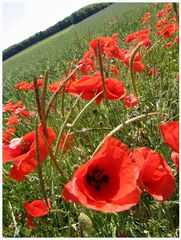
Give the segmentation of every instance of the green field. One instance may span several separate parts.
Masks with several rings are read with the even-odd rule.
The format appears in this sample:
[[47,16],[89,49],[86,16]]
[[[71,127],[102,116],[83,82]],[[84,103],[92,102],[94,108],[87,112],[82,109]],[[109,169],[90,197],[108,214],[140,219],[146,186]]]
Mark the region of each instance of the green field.
[[[152,18],[149,23],[151,44],[151,48],[147,51],[142,47],[140,51],[146,71],[135,73],[136,82],[140,103],[133,108],[126,108],[121,101],[108,101],[108,107],[104,100],[97,106],[94,102],[88,106],[71,130],[74,137],[70,150],[63,156],[58,152],[56,157],[68,180],[70,180],[75,170],[75,165],[81,165],[91,158],[93,153],[99,144],[110,131],[127,120],[146,113],[159,112],[157,116],[146,117],[131,124],[126,125],[113,136],[125,143],[131,149],[144,146],[155,150],[165,158],[173,173],[176,185],[174,192],[167,201],[158,201],[154,199],[144,190],[138,204],[129,210],[111,214],[95,211],[74,203],[69,203],[63,200],[61,195],[65,182],[51,164],[50,157],[42,164],[46,195],[51,201],[51,210],[48,215],[33,220],[36,225],[35,229],[28,229],[25,225],[26,213],[22,203],[26,201],[31,201],[42,198],[37,170],[31,173],[25,181],[16,181],[10,178],[9,173],[13,163],[3,163],[3,172],[5,176],[5,181],[3,185],[3,237],[10,237],[125,237],[178,237],[179,211],[179,174],[176,170],[170,156],[172,150],[165,143],[158,127],[161,122],[171,122],[179,119],[179,86],[177,78],[179,70],[179,64],[178,60],[179,50],[178,43],[171,48],[164,48],[168,39],[159,38],[155,33],[155,26],[157,22],[157,11],[163,8],[163,4],[156,5],[151,3],[116,3],[79,23],[68,28],[36,44],[3,62],[3,103],[10,101],[16,102],[22,100],[28,111],[36,111],[36,103],[33,91],[19,91],[14,88],[14,84],[24,81],[30,82],[40,75],[44,75],[47,68],[49,69],[48,85],[63,78],[71,67],[70,61],[75,66],[87,50],[89,43],[93,38],[111,36],[116,32],[120,38],[118,44],[120,48],[130,49],[134,44],[128,44],[123,41],[129,33],[148,28],[140,26],[140,20],[146,12],[151,12]],[[57,136],[69,113],[68,125],[72,124],[78,115],[88,102],[81,99],[72,110],[77,97],[67,94],[59,94],[55,101],[56,111],[51,110],[46,124],[53,129]],[[120,76],[112,76],[122,81],[128,93],[133,92],[129,69],[121,62],[117,69],[121,72]],[[35,117],[28,121],[24,118],[21,122],[16,124],[16,137],[20,137],[35,129]],[[79,213],[84,213],[91,219],[93,226],[90,231],[80,228]],[[159,70],[159,74],[148,77],[149,67],[154,67]],[[9,116],[6,112],[3,116],[4,129],[6,129],[6,123]],[[46,101],[47,105],[52,95],[48,90]],[[69,126],[65,124],[65,131],[69,131]],[[52,148],[55,149],[55,143]]]

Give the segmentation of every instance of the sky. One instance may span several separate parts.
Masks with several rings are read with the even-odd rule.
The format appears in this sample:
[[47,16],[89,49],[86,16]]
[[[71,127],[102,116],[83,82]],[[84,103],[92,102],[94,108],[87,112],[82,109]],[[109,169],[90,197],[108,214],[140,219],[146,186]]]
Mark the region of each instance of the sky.
[[106,0],[1,0],[2,8],[2,33],[1,46],[3,50],[14,44],[18,43],[40,31],[42,31],[62,20],[66,17],[70,15],[77,10],[89,4],[101,2],[106,2]]

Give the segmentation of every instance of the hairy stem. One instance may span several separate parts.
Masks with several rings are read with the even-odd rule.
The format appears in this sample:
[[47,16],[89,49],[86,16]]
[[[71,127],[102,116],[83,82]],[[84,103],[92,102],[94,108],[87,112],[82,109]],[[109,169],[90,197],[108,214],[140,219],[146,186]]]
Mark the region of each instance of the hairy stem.
[[136,54],[139,50],[142,44],[142,43],[143,42],[139,43],[133,51],[132,55],[131,55],[129,63],[130,71],[131,80],[135,96],[137,97],[137,93],[136,82],[134,75],[134,59],[136,55]]
[[38,128],[37,117],[36,120],[36,130],[35,128],[36,136],[36,158],[37,162],[38,174],[39,179],[40,187],[42,194],[43,197],[45,201],[47,206],[48,206],[47,198],[45,188],[43,177],[41,164],[40,159],[39,145],[38,134]]
[[103,144],[107,138],[108,137],[112,136],[113,135],[117,132],[124,127],[124,126],[139,120],[148,116],[160,115],[159,114],[161,113],[157,112],[153,112],[151,113],[143,114],[128,120],[125,122],[119,125],[115,128],[108,134],[106,136],[101,142],[96,149],[92,155],[92,157],[94,156]]
[[37,81],[36,77],[33,82],[34,83],[35,97],[37,106],[37,110],[39,115],[40,121],[42,119],[41,112],[41,106],[39,92]]
[[103,65],[102,60],[101,49],[100,42],[98,39],[98,54],[99,64],[101,76],[102,82],[103,91],[105,100],[108,107],[108,100],[106,90],[106,88],[104,76]]
[[56,156],[59,148],[59,144],[63,134],[65,128],[71,114],[73,110],[77,104],[80,99],[80,98],[81,97],[77,98],[72,108],[69,113],[68,113],[64,122],[62,126],[61,125],[61,129],[58,135],[57,139],[56,148],[55,146],[55,151],[54,155]]
[[74,120],[72,124],[71,124],[66,136],[64,140],[64,141],[61,152],[61,159],[63,156],[64,151],[68,138],[68,137],[70,134],[71,130],[74,126],[76,123],[80,118],[84,112],[88,107],[98,96],[102,94],[102,91],[96,95],[89,103],[87,103],[81,111]]
[[45,110],[46,102],[47,88],[48,80],[49,72],[49,68],[47,68],[47,70],[45,72],[44,82],[43,87],[42,96],[41,111],[42,116],[46,121],[45,116]]
[[62,83],[61,82],[57,89],[54,93],[53,96],[52,96],[47,108],[46,114],[46,118],[47,118],[50,110],[54,101],[58,95],[60,90],[65,86],[68,81],[73,75],[77,70],[78,68],[77,66],[65,79]]

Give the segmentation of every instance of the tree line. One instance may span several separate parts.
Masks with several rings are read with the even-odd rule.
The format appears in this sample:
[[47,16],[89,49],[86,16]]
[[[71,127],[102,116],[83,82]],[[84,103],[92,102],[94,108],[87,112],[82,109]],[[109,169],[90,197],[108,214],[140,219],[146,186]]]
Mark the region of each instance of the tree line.
[[69,16],[58,22],[54,25],[43,31],[41,31],[28,38],[21,42],[13,45],[9,47],[3,51],[3,61],[18,53],[23,50],[44,39],[72,25],[72,24],[76,24],[80,22],[86,18],[113,4],[114,3],[99,3],[97,4],[92,4],[82,8],[75,12]]

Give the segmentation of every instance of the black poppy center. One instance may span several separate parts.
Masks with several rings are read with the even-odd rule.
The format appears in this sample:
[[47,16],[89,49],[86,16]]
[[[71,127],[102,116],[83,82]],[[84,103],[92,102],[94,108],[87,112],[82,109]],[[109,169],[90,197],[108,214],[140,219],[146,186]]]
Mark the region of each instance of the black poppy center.
[[32,141],[23,141],[21,144],[21,149],[22,147],[21,152],[21,154],[24,154],[28,152],[29,151],[32,144]]
[[93,187],[96,191],[100,191],[102,188],[102,187],[106,186],[107,183],[108,185],[110,178],[109,180],[109,176],[105,173],[103,169],[99,168],[94,168],[91,172],[86,175],[86,181],[88,185]]

